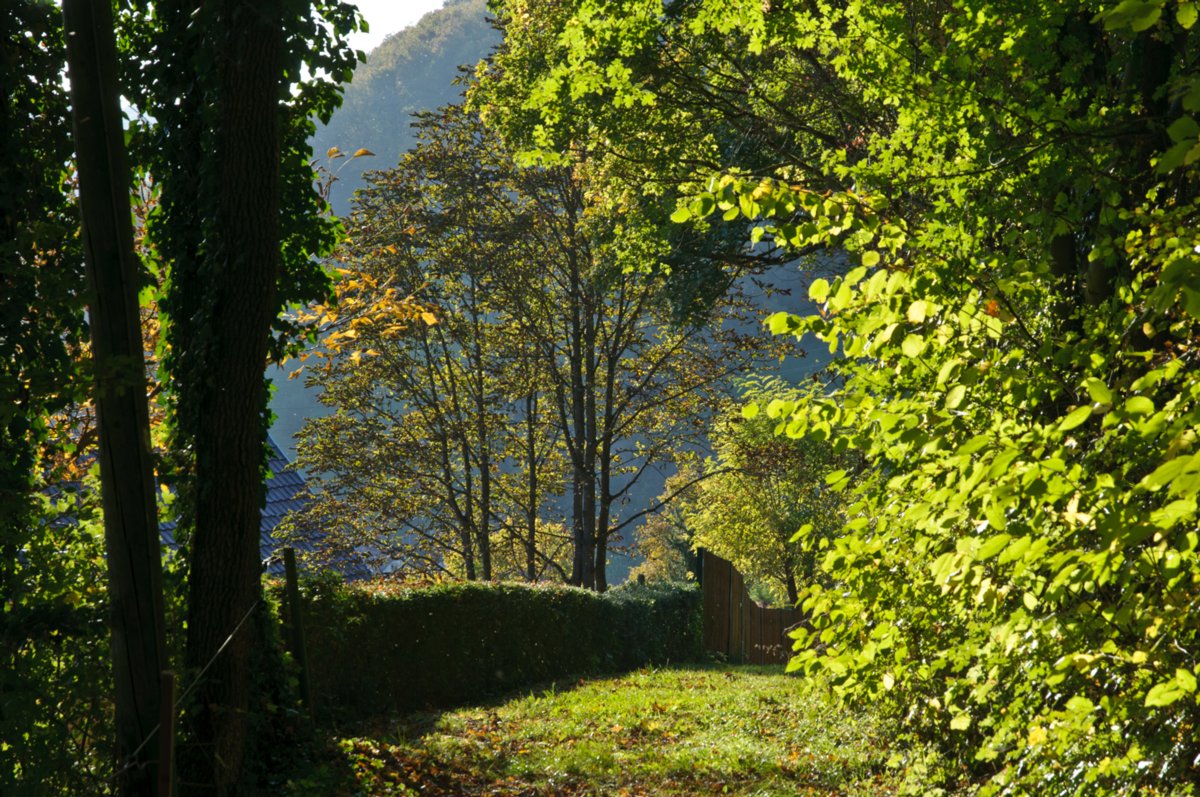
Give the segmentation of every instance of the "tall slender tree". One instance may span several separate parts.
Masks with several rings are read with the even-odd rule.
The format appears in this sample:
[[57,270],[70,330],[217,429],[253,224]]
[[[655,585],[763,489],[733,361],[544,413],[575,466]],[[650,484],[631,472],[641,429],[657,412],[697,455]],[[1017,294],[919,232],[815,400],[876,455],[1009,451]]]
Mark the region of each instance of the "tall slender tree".
[[117,78],[117,54],[112,6],[107,0],[67,0],[63,3],[85,255],[89,285],[89,310],[100,472],[111,605],[119,789],[126,794],[152,794],[157,787],[157,746],[149,743],[160,720],[160,675],[166,667],[166,655],[161,560],[150,439],[145,370],[138,301],[139,265],[135,258],[130,197],[132,183],[124,139]]

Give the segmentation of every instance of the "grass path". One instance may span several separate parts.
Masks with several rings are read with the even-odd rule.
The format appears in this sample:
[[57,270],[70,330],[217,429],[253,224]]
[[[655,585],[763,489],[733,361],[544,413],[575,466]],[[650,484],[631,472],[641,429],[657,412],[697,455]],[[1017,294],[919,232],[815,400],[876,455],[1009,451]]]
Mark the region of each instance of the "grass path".
[[762,667],[703,667],[686,669],[644,670],[618,677],[557,686],[493,705],[414,715],[348,728],[326,739],[316,761],[289,784],[288,795],[565,795],[884,795],[894,793],[895,777],[884,765],[889,753],[884,730],[868,715],[847,716],[821,688]]

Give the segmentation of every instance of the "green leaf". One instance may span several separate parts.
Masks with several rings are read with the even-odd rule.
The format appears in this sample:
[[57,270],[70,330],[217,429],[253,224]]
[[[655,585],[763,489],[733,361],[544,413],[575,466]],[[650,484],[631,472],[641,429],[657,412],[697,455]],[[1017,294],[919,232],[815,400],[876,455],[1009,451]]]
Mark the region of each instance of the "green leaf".
[[1143,31],[1154,25],[1161,15],[1163,0],[1124,0],[1114,8],[1097,14],[1093,21],[1099,21],[1103,18],[1105,30],[1117,30],[1128,27],[1137,32]]
[[999,534],[988,539],[981,544],[976,554],[976,558],[980,560],[986,560],[991,558],[1000,552],[1008,543],[1012,539],[1010,534]]
[[911,303],[907,311],[907,318],[910,323],[919,324],[925,320],[927,313],[927,303],[922,300],[916,300]]
[[1134,415],[1147,415],[1152,414],[1155,410],[1154,404],[1149,398],[1142,396],[1133,396],[1125,402],[1124,409],[1127,414]]
[[670,220],[675,223],[683,223],[692,218],[692,212],[686,207],[679,207],[670,215]]
[[1185,2],[1180,4],[1177,10],[1176,15],[1178,23],[1186,30],[1190,30],[1194,25],[1198,17],[1198,11],[1195,2]]
[[1168,529],[1183,520],[1195,517],[1197,510],[1197,501],[1189,498],[1174,501],[1162,508],[1151,513],[1150,520],[1155,526],[1161,529]]
[[1145,698],[1144,705],[1148,707],[1160,707],[1169,706],[1186,695],[1176,680],[1172,680],[1159,684],[1150,689]]
[[1059,431],[1069,431],[1078,427],[1085,423],[1092,414],[1092,407],[1089,405],[1082,405],[1073,410],[1059,423]]
[[807,523],[802,525],[798,531],[789,539],[789,542],[794,543],[804,539],[813,529],[813,524]]
[[1031,537],[1025,536],[1012,541],[1010,544],[1005,547],[998,560],[999,564],[1006,564],[1022,558],[1031,545]]
[[879,252],[874,250],[870,250],[863,253],[861,260],[862,265],[869,268],[878,265],[881,258]]
[[960,384],[954,386],[947,394],[945,405],[947,409],[953,410],[960,406],[966,394],[966,387]]
[[1088,378],[1083,384],[1090,397],[1095,403],[1103,405],[1111,405],[1113,401],[1113,394],[1107,385],[1101,380],[1097,378]]
[[1154,490],[1166,485],[1182,472],[1188,461],[1188,457],[1177,457],[1164,463],[1142,479],[1140,486],[1150,490]]
[[818,278],[811,283],[809,290],[809,297],[814,301],[820,303],[826,301],[830,290],[830,286],[827,280]]
[[915,358],[921,354],[925,347],[925,341],[922,336],[914,334],[909,334],[904,340],[901,345],[901,350],[906,357]]
[[964,712],[957,715],[950,721],[950,728],[953,730],[965,730],[969,728],[972,721],[970,715]]
[[1180,686],[1182,690],[1190,694],[1196,692],[1197,688],[1197,680],[1195,676],[1190,670],[1180,668],[1175,671],[1175,680]]
[[1187,141],[1189,142],[1197,137],[1200,133],[1200,126],[1195,119],[1189,116],[1183,116],[1175,121],[1167,128],[1167,132],[1172,141],[1177,143]]
[[956,368],[961,365],[961,361],[956,358],[953,358],[943,363],[939,370],[936,381],[936,386],[942,388],[952,376]]
[[781,311],[773,314],[766,319],[766,323],[771,333],[775,335],[789,333],[792,329],[792,317],[789,313]]
[[748,218],[753,218],[758,214],[758,210],[756,204],[753,199],[749,194],[743,193],[738,198],[739,210]]

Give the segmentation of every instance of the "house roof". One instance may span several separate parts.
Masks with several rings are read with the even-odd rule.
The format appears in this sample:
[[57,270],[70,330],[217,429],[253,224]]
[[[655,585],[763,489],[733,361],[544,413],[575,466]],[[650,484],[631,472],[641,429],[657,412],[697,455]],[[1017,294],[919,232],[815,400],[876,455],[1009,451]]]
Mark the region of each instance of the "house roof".
[[[306,485],[302,475],[289,468],[290,463],[269,434],[267,440],[270,451],[268,463],[269,473],[266,483],[266,495],[259,526],[260,552],[266,574],[280,577],[285,573],[282,552],[283,544],[273,536],[274,529],[288,512],[302,510],[306,505]],[[179,547],[174,536],[176,524],[173,520],[160,523],[160,530],[164,544],[173,549]],[[289,540],[288,544],[302,552],[311,552],[314,547],[314,539]]]
[[[270,474],[266,482],[266,496],[260,522],[260,549],[266,572],[272,575],[284,575],[282,552],[276,555],[276,551],[283,547],[273,536],[274,529],[288,512],[302,510],[306,505],[306,484],[299,473],[289,468],[290,462],[268,433],[267,441],[270,449],[269,466]],[[314,548],[311,538],[290,541],[291,546],[307,553]]]

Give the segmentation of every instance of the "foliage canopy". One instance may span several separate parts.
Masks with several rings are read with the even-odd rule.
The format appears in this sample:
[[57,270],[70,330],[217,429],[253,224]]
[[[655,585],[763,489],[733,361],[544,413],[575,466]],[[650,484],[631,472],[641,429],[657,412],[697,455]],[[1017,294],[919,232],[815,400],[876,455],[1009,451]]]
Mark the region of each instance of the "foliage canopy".
[[[1200,381],[1195,363],[1200,296],[1197,226],[1200,86],[1192,2],[793,2],[601,3],[583,0],[559,9],[558,27],[540,33],[523,2],[497,4],[513,45],[535,74],[503,85],[523,99],[509,134],[552,150],[572,141],[631,137],[615,120],[621,107],[672,108],[696,88],[656,80],[650,69],[662,57],[700,60],[718,81],[725,63],[690,44],[707,34],[742,43],[747,58],[821,71],[820,86],[795,88],[807,103],[832,112],[837,97],[850,96],[863,114],[826,133],[783,122],[802,156],[767,169],[730,158],[682,176],[692,191],[672,217],[681,223],[710,223],[718,214],[798,253],[839,248],[858,261],[843,277],[811,284],[818,314],[769,318],[773,332],[820,338],[838,357],[824,392],[765,405],[780,434],[833,440],[863,453],[872,469],[853,493],[852,516],[822,566],[837,588],[812,587],[804,600],[816,627],[799,635],[795,668],[829,671],[845,695],[888,701],[914,732],[935,739],[994,793],[1010,790],[1060,794],[1186,789],[1197,780],[1197,640]],[[748,73],[750,97],[783,96],[788,69]],[[583,117],[579,107],[615,109]]]

